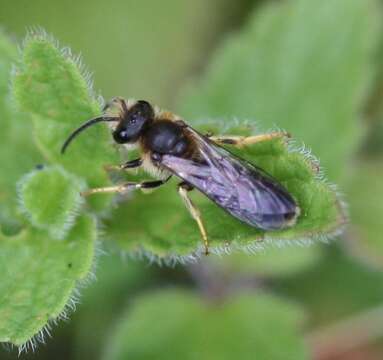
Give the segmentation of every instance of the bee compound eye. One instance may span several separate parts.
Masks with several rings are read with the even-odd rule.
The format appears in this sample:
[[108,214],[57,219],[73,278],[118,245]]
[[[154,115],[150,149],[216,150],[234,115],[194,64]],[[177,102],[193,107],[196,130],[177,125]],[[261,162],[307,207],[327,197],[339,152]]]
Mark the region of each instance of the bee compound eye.
[[132,114],[131,113],[128,123],[130,124],[134,124],[139,121],[142,117],[140,113],[141,112],[137,112]]
[[147,119],[150,118],[152,118],[154,115],[154,111],[152,107],[147,101],[143,100],[139,100],[136,104],[136,110],[137,108],[139,115]]

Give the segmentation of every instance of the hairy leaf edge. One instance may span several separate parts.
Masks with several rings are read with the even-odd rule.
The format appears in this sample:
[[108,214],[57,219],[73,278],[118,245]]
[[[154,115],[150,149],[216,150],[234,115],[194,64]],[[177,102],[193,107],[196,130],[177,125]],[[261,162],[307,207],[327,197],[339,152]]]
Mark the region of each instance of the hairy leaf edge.
[[[46,344],[45,338],[52,338],[52,332],[54,327],[58,326],[60,321],[68,321],[72,313],[74,313],[79,303],[80,305],[81,291],[93,282],[97,280],[96,269],[98,265],[98,261],[100,257],[106,254],[102,247],[102,243],[99,238],[99,228],[97,219],[93,216],[91,216],[92,220],[95,224],[95,231],[94,250],[91,262],[91,266],[86,276],[77,280],[74,287],[63,308],[58,315],[51,318],[47,322],[41,329],[28,340],[20,345],[9,342],[4,342],[0,343],[5,350],[10,351],[17,348],[18,356],[24,353],[34,352],[40,344]],[[22,233],[28,229],[24,229],[15,236],[22,236]]]
[[[32,225],[33,226],[40,229],[47,230],[51,236],[55,239],[61,240],[65,238],[68,233],[75,223],[76,219],[80,214],[82,208],[85,202],[79,193],[73,208],[68,211],[67,217],[62,226],[60,230],[54,230],[48,225],[43,225],[36,222],[33,218],[32,214],[28,210],[25,205],[23,195],[22,196],[24,184],[30,179],[37,173],[41,171],[36,169],[26,174],[18,181],[16,185],[18,208],[21,214],[23,214]],[[84,180],[72,174],[65,170],[60,166],[55,165],[48,168],[50,170],[57,170],[65,177],[74,181],[79,184],[79,188],[83,189],[87,188]]]

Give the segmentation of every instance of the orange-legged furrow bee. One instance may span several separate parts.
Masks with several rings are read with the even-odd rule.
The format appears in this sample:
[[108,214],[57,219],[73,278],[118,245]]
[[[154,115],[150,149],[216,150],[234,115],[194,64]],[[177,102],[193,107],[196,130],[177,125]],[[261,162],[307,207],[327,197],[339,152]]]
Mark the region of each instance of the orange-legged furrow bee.
[[[153,189],[165,184],[173,175],[181,179],[178,187],[178,191],[191,215],[197,223],[203,240],[206,254],[208,253],[208,236],[199,211],[187,193],[195,188],[234,217],[251,226],[266,230],[279,230],[294,225],[300,212],[297,202],[282,185],[260,168],[238,157],[222,146],[226,144],[237,146],[248,145],[271,138],[285,136],[285,133],[278,132],[247,137],[235,136],[210,136],[201,134],[173,113],[162,111],[143,100],[137,101],[115,98],[105,106],[103,115],[87,121],[72,133],[65,142],[62,148],[62,154],[76,136],[88,127],[100,122],[110,122],[114,141],[119,144],[138,147],[142,156],[118,166],[122,170],[141,167],[158,180],[137,183],[129,182],[109,187],[90,189],[84,195],[100,193],[122,193],[136,189]],[[118,111],[111,112],[113,108]]]

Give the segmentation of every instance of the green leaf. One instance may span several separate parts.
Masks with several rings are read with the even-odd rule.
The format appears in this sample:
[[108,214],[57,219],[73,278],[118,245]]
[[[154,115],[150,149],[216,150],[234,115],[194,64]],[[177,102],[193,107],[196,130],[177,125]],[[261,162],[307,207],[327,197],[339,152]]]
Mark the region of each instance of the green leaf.
[[0,284],[0,342],[10,342],[19,346],[29,341],[32,346],[44,336],[44,328],[57,318],[64,317],[67,310],[74,305],[74,292],[79,283],[87,277],[91,268],[94,252],[94,245],[96,233],[94,219],[84,216],[79,218],[77,222],[65,240],[58,241],[50,238],[46,232],[30,228],[25,230],[13,237],[6,237],[0,234],[0,273],[4,275]]
[[361,160],[352,174],[347,194],[350,200],[351,224],[349,233],[351,238],[349,246],[356,257],[369,259],[369,263],[373,263],[382,268],[383,260],[383,239],[382,235],[383,231],[383,201],[383,186],[382,182],[383,174],[382,158],[379,158],[375,161]]
[[373,73],[372,59],[380,34],[381,13],[378,0],[341,0],[337,1],[295,0],[269,4],[252,16],[247,27],[239,34],[230,38],[217,52],[204,77],[198,84],[187,91],[181,99],[180,112],[188,120],[212,118],[222,118],[223,122],[235,117],[257,120],[266,128],[276,126],[286,129],[297,139],[307,144],[320,159],[331,179],[340,179],[346,164],[358,144],[362,130],[358,118]]
[[84,188],[84,184],[77,178],[59,167],[51,167],[41,170],[36,170],[24,176],[20,181],[18,186],[19,190],[20,204],[22,211],[26,214],[32,225],[38,228],[48,230],[51,237],[62,239],[72,227],[83,200],[80,194],[80,190]]
[[[30,171],[35,165],[41,162],[41,158],[34,145],[31,136],[31,125],[27,115],[19,113],[13,106],[9,92],[10,73],[12,64],[16,59],[17,52],[16,45],[10,42],[4,34],[0,31],[0,124],[1,128],[0,135],[0,166],[2,175],[0,177],[0,224],[4,233],[13,233],[19,229],[21,225],[21,220],[18,216],[17,211],[16,182],[26,171]],[[17,157],[12,155],[17,154]]]
[[173,290],[149,294],[138,299],[133,307],[123,316],[110,340],[103,359],[107,360],[128,359],[196,359],[221,360],[238,358],[242,360],[251,359],[296,360],[309,358],[303,341],[298,335],[297,327],[302,320],[302,313],[296,306],[265,294],[245,294],[227,299],[223,302],[205,301],[186,291],[177,291]]
[[[105,186],[108,182],[107,175],[103,169],[103,165],[117,161],[116,153],[109,142],[110,138],[109,132],[104,125],[95,126],[76,140],[64,156],[60,154],[60,148],[70,133],[82,123],[87,120],[100,114],[100,107],[90,87],[90,81],[82,74],[80,62],[72,57],[69,49],[60,49],[56,42],[43,33],[35,33],[29,35],[24,42],[22,58],[16,70],[13,80],[13,88],[15,96],[22,109],[27,112],[33,114],[34,136],[42,152],[49,161],[60,164],[66,169],[73,173],[86,179],[90,187]],[[98,208],[104,206],[110,199],[107,195],[106,197],[96,199]]]
[[[232,217],[199,193],[192,196],[201,212],[209,237],[210,245],[212,253],[221,253],[231,248],[252,251],[260,250],[267,246],[281,246],[293,243],[302,243],[307,244],[317,239],[326,239],[338,231],[345,221],[342,206],[333,190],[317,173],[317,163],[303,153],[290,146],[286,146],[285,139],[275,139],[258,143],[234,152],[258,165],[283,184],[296,199],[301,209],[301,214],[295,226],[281,231],[266,232],[246,225]],[[174,260],[185,261],[203,252],[201,239],[196,223],[190,216],[178,195],[173,181],[148,195],[137,193],[116,208],[105,222],[105,232],[108,237],[118,242],[124,250],[142,252],[150,257],[163,258],[170,261]],[[238,121],[237,127],[227,128],[229,133],[250,133],[248,129]],[[217,123],[212,122],[197,128],[202,131],[217,130]]]

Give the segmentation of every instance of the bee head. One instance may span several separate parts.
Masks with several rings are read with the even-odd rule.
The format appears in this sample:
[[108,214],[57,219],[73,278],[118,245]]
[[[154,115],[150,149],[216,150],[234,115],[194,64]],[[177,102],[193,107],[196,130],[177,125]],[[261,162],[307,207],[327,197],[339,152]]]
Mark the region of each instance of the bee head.
[[113,137],[116,142],[120,144],[135,143],[143,133],[147,127],[153,121],[154,115],[154,111],[152,107],[147,101],[139,100],[126,111],[121,118],[120,122],[117,125],[113,132]]
[[116,116],[110,116],[105,114],[102,116],[91,119],[87,121],[78,128],[73,131],[66,140],[61,148],[61,152],[64,153],[66,149],[72,141],[75,138],[86,129],[95,124],[102,122],[116,122],[117,124],[113,131],[113,138],[117,143],[122,144],[133,143],[137,141],[149,124],[153,121],[154,115],[154,111],[151,105],[147,101],[140,100],[128,108],[123,100],[122,102],[120,115]]

